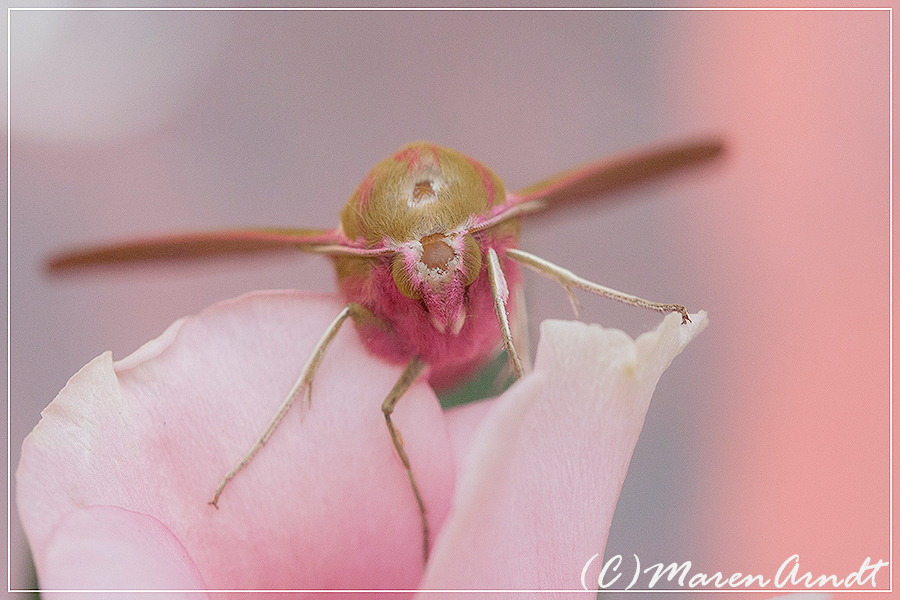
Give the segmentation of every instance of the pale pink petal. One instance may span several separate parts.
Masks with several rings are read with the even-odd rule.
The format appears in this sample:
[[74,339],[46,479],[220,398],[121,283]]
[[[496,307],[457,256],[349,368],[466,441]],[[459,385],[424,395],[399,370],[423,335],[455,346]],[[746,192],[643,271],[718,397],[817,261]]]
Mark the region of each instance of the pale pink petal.
[[[449,432],[456,464],[461,466],[464,462],[480,424],[497,403],[500,398],[493,398],[459,405],[446,411],[447,428]],[[457,471],[457,477],[461,476],[461,471]]]
[[[205,586],[196,566],[190,558],[187,551],[167,527],[152,517],[109,506],[94,506],[70,512],[54,530],[46,553],[41,560],[45,571],[40,584],[46,590],[203,590]],[[207,595],[194,592],[179,594],[141,594],[141,598],[178,598],[203,600]],[[92,598],[96,595],[87,591],[83,593],[69,592],[58,596],[68,598],[77,597]],[[56,596],[51,591],[43,591],[41,595],[45,598]],[[129,597],[125,593],[111,597]]]
[[[646,333],[634,341],[622,332],[574,322],[544,321],[534,372],[507,391],[480,423],[459,476],[453,510],[438,539],[422,586],[427,589],[527,589],[582,590],[581,569],[594,554],[602,554],[616,502],[655,385],[667,365],[708,322],[703,312],[683,327],[678,315],[669,315],[655,332]],[[587,574],[588,586],[596,589],[597,569]]]
[[[147,552],[154,553],[160,539],[148,522],[171,534],[170,554],[196,566],[196,579],[215,589],[416,588],[422,575],[418,512],[384,426],[379,405],[401,371],[368,356],[349,326],[339,334],[314,382],[313,408],[302,422],[296,408],[254,462],[228,487],[217,511],[207,505],[218,479],[248,448],[292,384],[314,343],[341,306],[334,298],[285,292],[253,294],[213,307],[197,317],[182,320],[127,359],[114,364],[108,354],[97,358],[71,380],[26,442],[19,471],[19,504],[43,582],[105,581],[75,578],[60,566],[91,534],[81,525],[85,506],[110,505],[144,523],[143,527],[97,527],[96,540],[107,538],[110,548],[130,548],[147,530]],[[450,412],[446,420],[425,384],[412,387],[395,412],[428,506],[432,530],[438,532],[447,514],[454,483],[454,455],[463,462],[453,512],[436,545],[425,584],[433,588],[578,589],[581,564],[603,548],[615,502],[656,381],[669,362],[706,323],[703,314],[682,328],[674,316],[657,330],[633,342],[622,333],[576,323],[546,322],[535,370],[501,398]],[[186,588],[180,575],[149,578],[138,569],[121,575],[154,587]]]
[[[148,515],[162,522],[187,550],[209,588],[416,588],[422,575],[420,522],[412,491],[390,441],[379,406],[402,370],[369,356],[348,323],[339,333],[315,377],[311,410],[301,422],[300,410],[292,410],[258,457],[226,488],[217,510],[208,504],[220,478],[251,446],[289,390],[319,336],[342,307],[334,297],[291,292],[252,293],[179,322],[132,357],[115,365],[106,353],[82,369],[43,413],[43,418],[24,444],[18,476],[18,506],[36,558],[39,577],[49,577],[42,557],[48,553],[53,531],[75,508],[105,504]],[[439,405],[429,387],[421,382],[408,391],[394,414],[424,494],[433,531],[438,531],[447,513],[455,477],[452,451]]]

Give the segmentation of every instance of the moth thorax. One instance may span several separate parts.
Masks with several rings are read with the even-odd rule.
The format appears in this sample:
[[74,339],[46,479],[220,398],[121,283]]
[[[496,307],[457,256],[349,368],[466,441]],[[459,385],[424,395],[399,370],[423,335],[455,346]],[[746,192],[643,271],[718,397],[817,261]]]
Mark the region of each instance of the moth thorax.
[[413,198],[416,202],[420,202],[426,199],[430,199],[436,195],[432,182],[429,180],[423,180],[416,183],[413,190]]
[[401,189],[401,197],[405,197],[407,205],[411,208],[421,207],[437,201],[441,192],[446,186],[446,180],[439,166],[432,163],[421,164],[406,177]]

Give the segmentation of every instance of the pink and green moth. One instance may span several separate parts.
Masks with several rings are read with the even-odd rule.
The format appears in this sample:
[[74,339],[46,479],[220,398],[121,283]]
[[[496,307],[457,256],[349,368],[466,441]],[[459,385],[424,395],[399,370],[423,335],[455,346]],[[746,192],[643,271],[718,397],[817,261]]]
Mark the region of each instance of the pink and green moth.
[[664,313],[676,311],[686,323],[689,315],[683,305],[652,302],[595,284],[517,247],[520,218],[578,200],[592,198],[686,167],[707,161],[720,154],[724,146],[717,140],[700,140],[627,153],[560,173],[516,192],[507,192],[501,180],[485,165],[454,150],[422,142],[411,143],[376,165],[357,187],[341,211],[339,226],[326,230],[260,228],[192,233],[157,237],[65,252],[49,260],[50,271],[59,272],[107,264],[179,259],[289,248],[331,256],[336,268],[338,285],[347,305],[325,331],[273,419],[241,461],[222,477],[210,503],[215,507],[228,483],[255,457],[295,401],[301,397],[308,408],[313,377],[332,340],[349,316],[367,348],[382,359],[407,366],[381,406],[396,452],[408,476],[421,518],[424,559],[428,558],[429,536],[425,505],[400,436],[391,419],[393,409],[406,390],[429,368],[429,383],[439,388],[455,383],[482,366],[503,346],[514,372],[521,377],[528,368],[527,350],[520,354],[520,337],[524,330],[519,263],[559,282],[574,301],[573,289],[577,288]]

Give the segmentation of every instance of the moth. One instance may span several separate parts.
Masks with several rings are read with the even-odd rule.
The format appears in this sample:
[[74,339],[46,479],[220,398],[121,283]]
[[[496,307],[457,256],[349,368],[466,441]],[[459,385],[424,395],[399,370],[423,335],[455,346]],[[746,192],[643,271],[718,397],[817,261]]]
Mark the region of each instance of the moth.
[[528,367],[527,356],[518,352],[517,331],[523,331],[521,301],[512,291],[520,290],[520,264],[558,282],[574,301],[575,288],[664,313],[679,312],[683,323],[690,319],[684,305],[653,302],[593,283],[561,267],[518,248],[520,218],[580,200],[597,197],[690,166],[710,161],[724,150],[722,142],[712,139],[690,141],[626,153],[563,172],[516,192],[507,192],[501,180],[487,166],[457,151],[423,142],[410,143],[376,165],[358,186],[343,207],[337,228],[320,230],[260,228],[178,234],[73,250],[52,257],[47,264],[52,273],[110,264],[193,258],[289,248],[329,256],[335,264],[338,286],[347,305],[325,331],[273,419],[239,463],[223,476],[210,503],[215,507],[227,485],[264,446],[292,405],[301,397],[309,406],[311,383],[327,349],[346,320],[350,318],[367,349],[388,362],[405,365],[402,375],[382,403],[382,411],[394,448],[408,477],[421,519],[424,560],[429,556],[429,533],[426,508],[401,437],[392,420],[392,412],[406,390],[429,368],[429,381],[438,388],[454,383],[484,364],[503,345],[514,373],[521,378]]

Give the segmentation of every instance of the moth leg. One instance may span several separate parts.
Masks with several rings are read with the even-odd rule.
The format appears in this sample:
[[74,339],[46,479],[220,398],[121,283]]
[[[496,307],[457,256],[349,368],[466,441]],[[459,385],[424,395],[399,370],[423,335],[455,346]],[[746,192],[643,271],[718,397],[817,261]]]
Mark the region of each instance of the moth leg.
[[516,309],[510,324],[513,343],[518,350],[521,363],[525,372],[530,371],[532,366],[530,358],[531,354],[531,345],[528,326],[527,309],[523,285],[515,287],[515,303]]
[[424,501],[411,468],[411,464],[404,447],[401,435],[393,423],[391,416],[398,401],[409,388],[418,379],[426,364],[417,357],[413,357],[407,365],[400,377],[382,404],[382,411],[395,449],[405,469],[413,491],[420,513],[423,535],[423,554],[424,562],[427,562],[429,551],[429,530]]
[[353,310],[353,306],[346,306],[328,327],[305,364],[299,376],[287,396],[266,428],[243,458],[223,477],[215,490],[215,494],[210,504],[218,508],[217,502],[228,483],[242,470],[250,463],[259,451],[268,441],[295,401],[303,395],[306,399],[306,404],[302,407],[304,411],[308,409],[311,398],[310,390],[313,378],[328,348],[338,332],[341,326]]
[[506,254],[511,258],[531,269],[549,278],[557,281],[571,296],[573,288],[578,288],[631,305],[645,308],[663,313],[676,312],[681,314],[683,324],[691,321],[685,307],[679,304],[669,304],[653,302],[603,286],[582,278],[564,268],[530,253],[515,249],[507,249]]
[[506,307],[509,296],[509,290],[496,253],[493,248],[489,248],[487,265],[489,280],[494,301],[494,306],[500,327],[503,343],[517,377],[522,378],[525,373],[522,362],[515,348],[510,328]]

